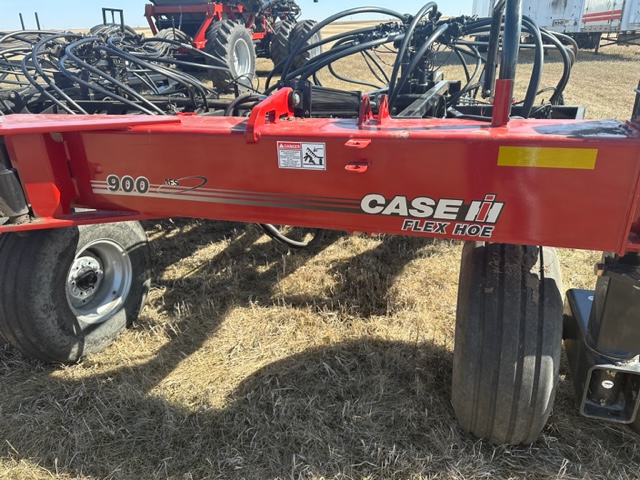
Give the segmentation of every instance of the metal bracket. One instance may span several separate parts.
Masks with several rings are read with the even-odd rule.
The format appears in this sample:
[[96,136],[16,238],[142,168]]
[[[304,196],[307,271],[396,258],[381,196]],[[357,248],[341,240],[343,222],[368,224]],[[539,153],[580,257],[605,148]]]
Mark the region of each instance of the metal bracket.
[[282,117],[293,117],[294,112],[289,102],[289,96],[292,88],[282,88],[261,102],[252,109],[247,125],[245,136],[247,143],[257,143],[260,137],[260,128],[268,123],[273,124],[277,123]]

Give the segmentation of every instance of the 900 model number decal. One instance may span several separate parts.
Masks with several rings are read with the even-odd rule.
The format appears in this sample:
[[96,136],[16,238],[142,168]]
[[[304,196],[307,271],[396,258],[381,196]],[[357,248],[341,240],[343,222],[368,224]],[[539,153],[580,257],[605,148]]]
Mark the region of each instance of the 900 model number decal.
[[126,175],[120,178],[119,176],[111,174],[107,176],[106,181],[107,189],[111,192],[116,192],[121,191],[127,193],[136,192],[142,194],[146,194],[150,188],[150,182],[146,177],[142,176],[138,177],[135,180],[132,176]]
[[92,186],[105,188],[109,193],[130,194],[146,194],[153,189],[156,193],[177,194],[185,193],[196,190],[206,184],[208,180],[203,176],[187,176],[179,178],[165,178],[163,183],[159,185],[152,185],[146,176],[140,176],[135,179],[129,175],[120,176],[111,174],[106,177],[106,182],[92,181]]

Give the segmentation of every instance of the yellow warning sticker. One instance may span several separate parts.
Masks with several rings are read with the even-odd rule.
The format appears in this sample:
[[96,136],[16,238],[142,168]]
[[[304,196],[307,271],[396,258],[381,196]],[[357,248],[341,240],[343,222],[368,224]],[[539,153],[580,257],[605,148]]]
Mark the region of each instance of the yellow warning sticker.
[[499,150],[498,162],[498,166],[530,167],[545,168],[584,169],[594,170],[595,166],[598,149],[578,148],[534,147],[510,146],[501,146]]

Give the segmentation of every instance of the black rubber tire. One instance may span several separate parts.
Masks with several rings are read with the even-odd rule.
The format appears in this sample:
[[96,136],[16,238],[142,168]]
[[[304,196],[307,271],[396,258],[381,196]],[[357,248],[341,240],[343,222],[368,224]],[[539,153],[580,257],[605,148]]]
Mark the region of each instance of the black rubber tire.
[[280,73],[289,54],[291,46],[291,34],[296,24],[296,22],[288,20],[283,20],[275,23],[273,38],[270,45],[270,57],[274,64],[274,73]]
[[[185,43],[190,43],[192,40],[190,36],[184,32],[178,29],[172,28],[166,28],[159,31],[155,36],[150,38],[149,40],[153,40],[155,38],[172,40],[179,41]],[[176,46],[175,49],[180,48]]]
[[571,35],[577,43],[579,49],[583,49],[587,50],[596,49],[597,46],[599,46],[601,38],[602,33],[579,33]]
[[[151,258],[146,234],[138,222],[123,222],[54,229],[38,230],[20,236],[10,233],[0,235],[0,331],[3,337],[25,355],[47,362],[72,363],[89,354],[97,353],[111,344],[120,333],[136,319],[144,303],[150,284],[150,272]],[[99,323],[80,322],[67,297],[67,283],[70,270],[78,252],[88,252],[94,242],[109,241],[121,248],[122,256],[129,259],[131,284],[118,299],[109,315]],[[116,276],[116,283],[122,278]]]
[[[177,41],[188,44],[192,41],[191,37],[182,31],[174,28],[166,28],[161,30],[154,36],[150,38],[144,43],[147,50],[150,49],[155,50],[155,55],[162,56],[172,56],[174,53],[179,51],[180,47],[162,40],[168,40]],[[154,39],[158,39],[158,41],[154,41]]]
[[[237,83],[239,93],[245,93],[251,90],[255,76],[256,58],[255,46],[250,31],[243,25],[231,20],[223,20],[211,24],[206,34],[205,52],[222,60],[229,70],[209,70],[209,77],[216,89],[221,92],[232,91]],[[249,65],[245,75],[237,71],[234,61],[234,51],[239,41],[246,44]],[[207,63],[213,66],[221,66],[218,62],[208,59]]]
[[[300,52],[296,56],[293,65],[294,69],[298,69],[308,62],[309,60],[322,53],[322,47],[320,46],[302,52],[302,50],[307,47],[321,41],[322,39],[321,33],[318,31],[303,44]],[[290,48],[293,48],[303,36],[307,35],[315,26],[317,22],[313,20],[303,20],[296,23],[291,33]]]
[[[97,35],[104,35],[108,36],[117,35],[121,34],[122,29],[120,24],[99,24],[94,26],[89,30],[89,34],[94,36]],[[137,35],[137,32],[131,27],[125,24],[124,29],[125,35]]]
[[452,402],[460,426],[475,436],[499,444],[529,444],[537,439],[550,414],[555,396],[561,353],[562,325],[562,289],[558,259],[553,249],[500,244],[489,244],[469,242],[463,246],[458,297],[453,369]]

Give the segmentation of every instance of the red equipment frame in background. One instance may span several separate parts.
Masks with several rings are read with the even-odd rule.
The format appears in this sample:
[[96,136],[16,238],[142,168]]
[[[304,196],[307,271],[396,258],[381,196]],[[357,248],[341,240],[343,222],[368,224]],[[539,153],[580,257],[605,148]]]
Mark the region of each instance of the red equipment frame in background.
[[[145,5],[145,16],[153,35],[157,35],[156,21],[160,15],[176,15],[192,13],[200,13],[205,15],[202,23],[193,39],[192,43],[195,48],[202,49],[206,46],[206,32],[213,21],[219,21],[227,17],[233,19],[237,16],[241,18],[244,12],[242,4],[232,6],[215,3],[208,3],[200,5],[168,6],[158,6],[151,4]],[[252,38],[255,41],[263,39],[267,33],[265,28],[264,31],[253,31],[253,27],[255,22],[255,15],[251,15],[245,20],[243,19],[245,23],[245,27],[251,30]]]

